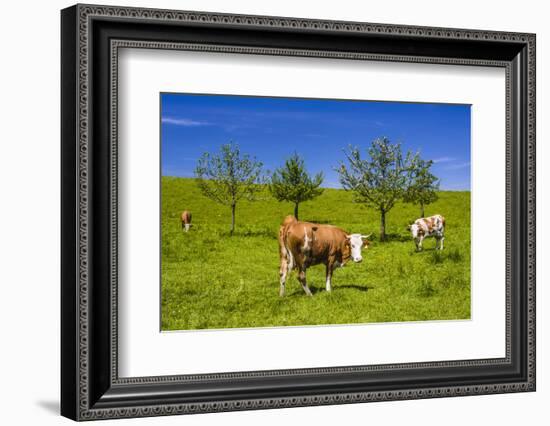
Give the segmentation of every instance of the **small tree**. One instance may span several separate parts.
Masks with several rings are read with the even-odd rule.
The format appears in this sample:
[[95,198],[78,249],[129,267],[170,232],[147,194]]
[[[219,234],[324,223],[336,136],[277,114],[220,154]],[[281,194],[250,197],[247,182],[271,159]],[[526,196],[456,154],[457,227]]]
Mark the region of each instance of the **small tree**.
[[303,159],[295,152],[291,157],[286,160],[284,166],[278,169],[271,175],[269,185],[269,190],[273,197],[279,201],[288,201],[294,203],[294,215],[298,220],[299,208],[299,204],[303,202],[308,201],[322,194],[323,190],[320,186],[323,181],[323,172],[317,174],[312,178],[307,172]]
[[420,217],[425,217],[425,206],[435,202],[438,198],[437,190],[439,192],[439,179],[430,172],[430,169],[433,164],[431,160],[426,161],[417,157],[414,162],[415,163],[411,169],[410,174],[410,181],[404,195],[404,201],[410,203],[420,205]]
[[350,147],[345,153],[348,165],[341,162],[337,170],[339,174],[339,180],[344,189],[354,191],[356,195],[356,201],[365,203],[377,209],[380,215],[380,240],[384,241],[386,237],[386,215],[393,207],[396,201],[402,198],[407,186],[407,178],[415,157],[408,151],[404,158],[400,144],[393,144],[385,137],[374,140],[368,150],[369,158],[363,159],[358,148]]
[[221,146],[220,154],[204,153],[199,160],[195,170],[198,185],[203,194],[214,201],[230,207],[232,216],[230,232],[232,236],[235,228],[235,214],[237,202],[243,198],[253,200],[256,192],[260,189],[259,184],[263,164],[247,154],[242,154],[237,144],[229,143]]

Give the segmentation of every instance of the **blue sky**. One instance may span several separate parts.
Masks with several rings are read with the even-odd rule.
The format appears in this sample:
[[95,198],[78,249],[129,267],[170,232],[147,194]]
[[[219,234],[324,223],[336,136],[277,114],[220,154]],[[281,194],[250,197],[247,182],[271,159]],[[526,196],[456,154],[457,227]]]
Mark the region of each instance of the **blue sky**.
[[305,160],[309,173],[323,171],[325,176],[324,187],[340,187],[334,167],[345,158],[342,149],[350,144],[361,148],[363,155],[373,139],[384,136],[402,144],[403,150],[420,151],[422,158],[434,160],[433,173],[441,179],[441,190],[470,190],[470,105],[384,102],[212,95],[175,94],[161,93],[161,134],[162,176],[192,177],[198,159],[204,151],[217,152],[222,144],[232,141],[240,146],[241,150],[254,156],[264,164],[264,169],[273,170],[296,150]]

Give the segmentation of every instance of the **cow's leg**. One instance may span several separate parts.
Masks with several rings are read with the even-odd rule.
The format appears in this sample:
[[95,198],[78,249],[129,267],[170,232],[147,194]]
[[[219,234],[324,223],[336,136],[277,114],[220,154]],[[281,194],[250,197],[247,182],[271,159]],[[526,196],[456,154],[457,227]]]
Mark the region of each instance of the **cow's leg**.
[[331,280],[333,271],[333,267],[331,264],[327,264],[326,269],[326,290],[327,292],[331,292],[332,289],[331,284]]
[[185,232],[188,232],[190,227],[190,224],[186,223],[185,226]]
[[443,243],[445,238],[443,237],[445,236],[441,236],[440,240],[439,249],[442,250],[443,250]]
[[423,241],[424,237],[420,236],[422,237],[419,237],[419,239],[417,247],[419,251],[422,251],[423,247]]
[[305,267],[301,267],[300,270],[298,277],[299,280],[307,296],[312,296],[312,294],[308,286],[307,285],[306,278],[306,274]]

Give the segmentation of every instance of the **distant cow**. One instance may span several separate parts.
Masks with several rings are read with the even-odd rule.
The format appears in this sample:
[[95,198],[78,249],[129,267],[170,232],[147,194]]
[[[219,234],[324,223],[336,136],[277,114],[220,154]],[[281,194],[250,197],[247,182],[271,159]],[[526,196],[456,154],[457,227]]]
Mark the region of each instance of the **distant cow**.
[[187,232],[189,231],[191,224],[192,217],[191,212],[190,212],[186,210],[182,212],[181,217],[181,223],[182,229],[184,229],[186,233]]
[[416,245],[418,251],[422,250],[422,243],[424,238],[433,236],[436,240],[436,249],[443,250],[443,246],[445,225],[445,218],[440,215],[435,215],[430,217],[417,219],[409,228]]
[[280,262],[280,297],[284,296],[286,279],[289,273],[294,269],[298,269],[298,278],[305,292],[308,296],[312,295],[306,281],[306,269],[310,266],[321,264],[326,265],[326,290],[331,292],[331,280],[334,269],[339,266],[343,266],[351,259],[355,262],[362,262],[361,248],[367,248],[369,242],[366,236],[359,234],[349,234],[340,228],[334,226],[317,224],[299,221],[293,216],[287,216],[280,227],[279,236]]

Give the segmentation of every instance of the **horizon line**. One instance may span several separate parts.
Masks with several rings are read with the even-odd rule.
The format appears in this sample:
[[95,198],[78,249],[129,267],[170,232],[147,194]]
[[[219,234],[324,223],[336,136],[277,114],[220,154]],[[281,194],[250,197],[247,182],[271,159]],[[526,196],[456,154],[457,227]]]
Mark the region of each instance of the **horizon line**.
[[[469,189],[458,189],[442,188],[444,189],[440,189],[436,192],[471,192],[471,188]],[[161,177],[163,177],[181,179],[198,179],[197,177],[191,176],[166,175],[161,174]],[[341,187],[325,186],[320,185],[320,188],[325,189],[342,190],[346,191],[346,189]],[[267,185],[264,183],[260,183],[257,185]]]

